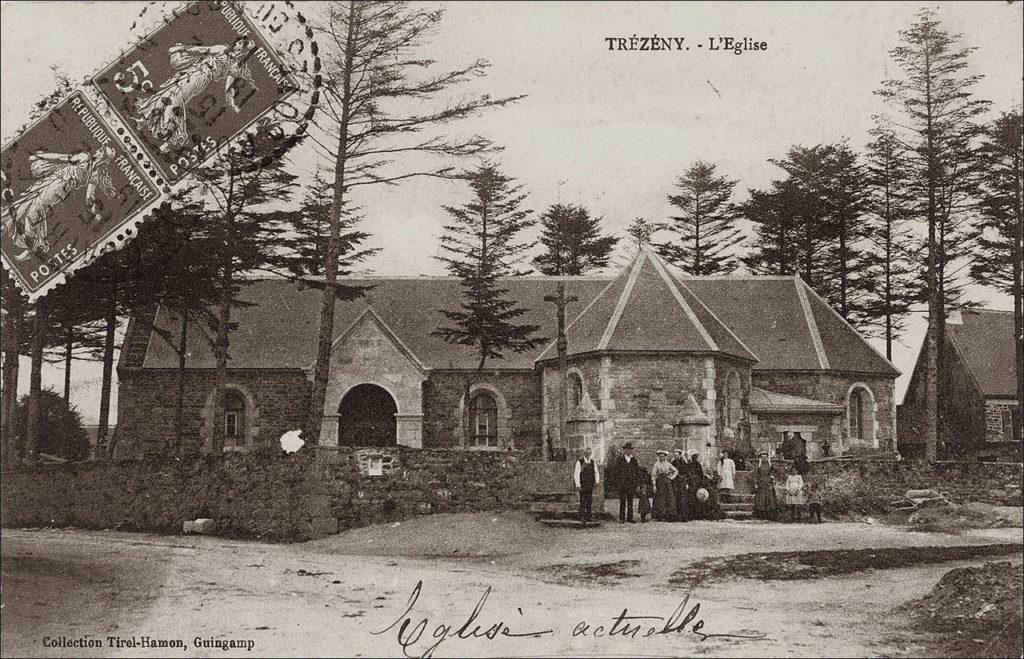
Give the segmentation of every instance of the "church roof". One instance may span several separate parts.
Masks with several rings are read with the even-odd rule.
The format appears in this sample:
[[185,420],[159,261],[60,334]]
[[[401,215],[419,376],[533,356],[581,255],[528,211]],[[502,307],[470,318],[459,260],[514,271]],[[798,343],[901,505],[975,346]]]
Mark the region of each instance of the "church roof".
[[[585,307],[583,311],[566,326],[569,356],[597,351],[672,352],[711,352],[725,354],[756,362],[758,358],[679,280],[671,276],[665,263],[646,245],[629,266]],[[554,359],[557,355],[553,342],[539,355],[538,360]]]
[[1015,397],[1016,393],[1014,358],[1015,350],[1013,338],[1013,311],[976,310],[961,312],[962,323],[947,322],[947,332],[977,383],[982,395],[994,397]]
[[[657,256],[646,249],[617,277],[564,277],[568,294],[579,298],[567,308],[569,346],[572,354],[609,350],[719,353],[752,361],[754,370],[841,370],[895,377],[899,373],[797,277],[688,277],[674,272]],[[343,279],[344,284],[369,288],[363,298],[337,302],[333,340],[343,337],[369,306],[396,342],[426,369],[475,369],[478,358],[470,347],[447,344],[431,332],[447,322],[438,310],[458,308],[462,298],[459,280],[447,277],[369,277]],[[239,297],[249,303],[232,309],[231,368],[309,368],[315,360],[322,292],[307,285],[281,280],[260,280],[246,284]],[[541,327],[537,335],[553,342],[557,334],[554,305],[543,298],[554,294],[557,277],[531,276],[506,279],[501,284],[526,312],[516,321]],[[159,309],[155,321],[163,336],[152,333],[142,364],[123,360],[122,366],[176,369],[177,321],[166,309]],[[533,369],[536,360],[553,359],[555,347],[547,342],[534,350],[487,361],[489,368]],[[189,333],[187,365],[191,368],[214,368],[215,362],[206,338],[193,329]]]

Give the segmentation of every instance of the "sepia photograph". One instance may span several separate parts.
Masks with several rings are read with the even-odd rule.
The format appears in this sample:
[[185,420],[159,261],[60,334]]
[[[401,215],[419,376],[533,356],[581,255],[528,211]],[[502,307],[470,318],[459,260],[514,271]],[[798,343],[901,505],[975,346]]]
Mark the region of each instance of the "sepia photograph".
[[428,0],[0,1],[0,656],[10,657],[1024,657],[1024,4],[1018,0],[699,2]]

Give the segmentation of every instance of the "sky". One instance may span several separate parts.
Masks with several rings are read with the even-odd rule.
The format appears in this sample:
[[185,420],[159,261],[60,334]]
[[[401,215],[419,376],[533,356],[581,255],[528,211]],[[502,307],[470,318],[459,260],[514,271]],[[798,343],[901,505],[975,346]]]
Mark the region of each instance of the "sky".
[[[663,221],[671,211],[666,199],[677,176],[697,158],[714,162],[722,173],[738,180],[736,200],[741,202],[749,189],[767,186],[780,172],[767,159],[782,157],[791,145],[829,143],[845,139],[858,148],[867,142],[873,116],[888,110],[875,92],[880,81],[897,73],[888,54],[921,7],[933,8],[946,29],[963,34],[963,45],[978,48],[969,59],[971,71],[985,76],[975,91],[993,102],[993,113],[1022,104],[1022,3],[992,2],[586,3],[479,2],[431,3],[445,12],[441,26],[423,50],[440,71],[484,58],[491,63],[488,74],[455,94],[527,95],[522,101],[466,121],[452,129],[458,134],[480,134],[505,147],[495,158],[529,192],[527,206],[538,211],[557,201],[582,204],[603,219],[607,230],[620,233],[634,217]],[[140,3],[3,2],[0,47],[0,132],[5,143],[26,120],[32,103],[54,87],[52,67],[60,67],[75,79],[89,77],[134,40],[130,28],[144,5]],[[371,245],[382,249],[364,268],[378,275],[444,274],[435,257],[445,214],[440,206],[466,201],[465,185],[432,179],[415,179],[398,187],[364,188],[358,200],[367,216],[360,228],[372,234]],[[96,421],[101,368],[84,362],[73,368],[73,400],[88,423]],[[896,385],[901,396],[923,336],[924,320],[918,316],[896,347],[893,362],[904,374]],[[683,37],[690,50],[661,52],[610,50],[606,38]],[[767,51],[738,54],[708,51],[708,40],[719,36],[767,42]],[[984,287],[972,286],[969,298],[995,309],[1013,308],[1010,299]],[[310,172],[320,164],[311,149],[292,155],[297,170]],[[63,369],[47,366],[43,385],[62,389]],[[21,388],[27,390],[28,362],[23,364]]]

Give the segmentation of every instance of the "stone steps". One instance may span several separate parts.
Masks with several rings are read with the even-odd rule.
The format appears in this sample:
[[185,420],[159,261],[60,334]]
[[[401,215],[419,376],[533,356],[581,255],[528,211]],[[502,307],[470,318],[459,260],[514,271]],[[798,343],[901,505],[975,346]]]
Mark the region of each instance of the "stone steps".
[[752,509],[750,510],[725,510],[724,513],[726,518],[729,519],[739,520],[746,519],[753,519],[753,513]]
[[578,519],[570,518],[543,518],[538,521],[549,527],[568,528],[584,529],[587,528],[596,528],[602,525],[600,521],[582,521]]
[[754,507],[752,502],[737,502],[733,503],[719,503],[723,511],[748,511],[752,512]]

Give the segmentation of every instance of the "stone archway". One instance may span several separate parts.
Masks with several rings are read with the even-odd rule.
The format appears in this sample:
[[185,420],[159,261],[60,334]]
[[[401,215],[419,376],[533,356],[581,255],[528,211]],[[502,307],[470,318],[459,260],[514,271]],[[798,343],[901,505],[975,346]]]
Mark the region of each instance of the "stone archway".
[[338,410],[338,444],[345,446],[367,446],[378,447],[393,446],[397,444],[397,419],[398,407],[394,397],[385,388],[364,382],[349,389],[342,398]]

